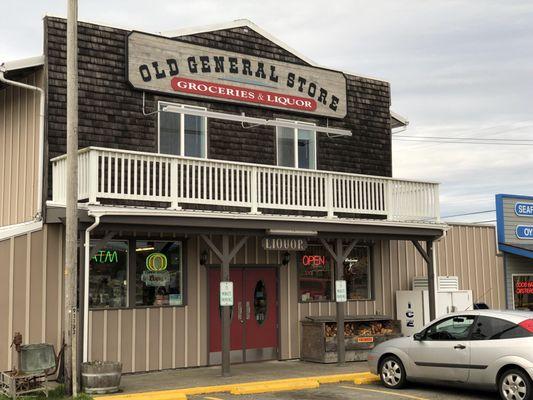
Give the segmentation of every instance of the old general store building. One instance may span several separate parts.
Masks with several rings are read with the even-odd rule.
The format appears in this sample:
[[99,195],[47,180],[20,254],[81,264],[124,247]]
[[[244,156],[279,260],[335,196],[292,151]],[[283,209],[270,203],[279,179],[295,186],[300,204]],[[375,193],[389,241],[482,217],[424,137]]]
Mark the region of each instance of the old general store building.
[[[234,299],[231,314],[231,362],[299,358],[302,320],[309,316],[335,316],[336,257],[342,257],[347,299],[342,305],[345,315],[396,317],[394,294],[398,289],[410,289],[413,277],[426,275],[429,260],[440,275],[458,275],[461,284],[494,308],[505,307],[502,267],[492,227],[443,224],[439,218],[439,184],[392,178],[391,130],[407,125],[407,121],[391,111],[390,83],[320,66],[245,19],[222,25],[155,35],[88,23],[79,23],[79,106],[80,328],[83,360],[122,360],[125,373],[217,364],[221,362],[221,317],[218,295],[222,264],[228,264]],[[48,342],[60,347],[66,176],[66,20],[54,17],[45,17],[43,56],[4,64],[0,91],[0,314],[6,323],[0,326],[0,367],[7,370],[14,362],[10,345],[13,332],[20,331],[26,343]]]

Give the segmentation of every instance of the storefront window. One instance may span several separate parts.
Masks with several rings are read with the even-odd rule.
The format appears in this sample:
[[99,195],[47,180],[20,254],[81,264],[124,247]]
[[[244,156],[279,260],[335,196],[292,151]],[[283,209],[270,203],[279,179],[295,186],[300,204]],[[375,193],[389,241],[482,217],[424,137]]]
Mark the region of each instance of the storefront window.
[[105,248],[98,250],[94,256],[90,259],[89,266],[89,306],[92,308],[108,308],[125,307],[127,304],[127,282],[128,260],[128,243],[117,241],[108,243]]
[[314,301],[328,301],[332,299],[332,283],[333,279],[332,274],[332,263],[330,257],[326,254],[326,250],[321,246],[309,246],[308,250],[304,253],[300,253],[298,261],[299,289],[299,297],[301,302]]
[[366,246],[356,246],[352,251],[344,263],[344,275],[347,286],[347,294],[348,300],[367,300],[371,298],[370,281],[370,249]]
[[519,310],[533,311],[533,275],[513,275],[513,287],[514,305],[514,309]]
[[[181,156],[198,157],[206,157],[206,117],[191,115],[186,114],[188,109],[198,109],[205,110],[205,108],[168,103],[159,103],[159,150],[161,153]],[[183,109],[183,113],[163,111],[166,106],[171,106]]]
[[182,284],[183,280],[182,257],[182,249],[181,242],[167,241],[136,241],[136,296],[135,305],[140,306],[183,305],[183,291]]

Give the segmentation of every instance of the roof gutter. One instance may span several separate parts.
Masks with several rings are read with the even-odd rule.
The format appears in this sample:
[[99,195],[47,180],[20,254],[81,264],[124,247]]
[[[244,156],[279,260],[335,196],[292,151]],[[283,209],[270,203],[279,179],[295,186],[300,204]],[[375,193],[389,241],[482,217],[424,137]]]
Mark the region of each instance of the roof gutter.
[[43,179],[44,181],[43,173],[44,165],[43,167],[44,153],[44,134],[45,112],[45,91],[41,88],[16,81],[10,80],[5,77],[5,74],[8,70],[6,64],[2,63],[0,66],[0,82],[25,89],[39,92],[40,96],[39,134],[39,149],[38,172],[38,190],[36,203],[37,211],[34,220],[37,221],[42,221],[43,187]]

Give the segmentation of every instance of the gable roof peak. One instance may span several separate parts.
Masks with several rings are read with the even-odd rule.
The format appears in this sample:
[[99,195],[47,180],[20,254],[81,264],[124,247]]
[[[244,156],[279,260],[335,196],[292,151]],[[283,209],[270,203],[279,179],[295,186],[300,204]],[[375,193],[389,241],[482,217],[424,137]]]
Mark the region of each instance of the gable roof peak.
[[160,32],[161,36],[172,37],[172,38],[177,37],[197,34],[222,30],[238,28],[248,28],[254,31],[295,56],[312,66],[319,66],[316,62],[310,59],[271,34],[248,19],[243,18],[227,22],[179,29],[176,30]]

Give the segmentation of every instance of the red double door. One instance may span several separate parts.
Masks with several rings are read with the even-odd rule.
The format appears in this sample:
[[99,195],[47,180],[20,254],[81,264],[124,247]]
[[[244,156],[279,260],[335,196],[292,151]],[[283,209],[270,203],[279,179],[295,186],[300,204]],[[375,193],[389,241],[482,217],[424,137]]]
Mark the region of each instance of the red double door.
[[[231,310],[231,351],[230,356],[231,362],[242,362],[277,359],[278,340],[277,279],[275,268],[249,267],[251,268],[230,268],[230,276],[234,289],[234,305]],[[221,309],[219,305],[220,283],[220,268],[211,268],[209,272],[210,342],[210,364],[221,364]]]

